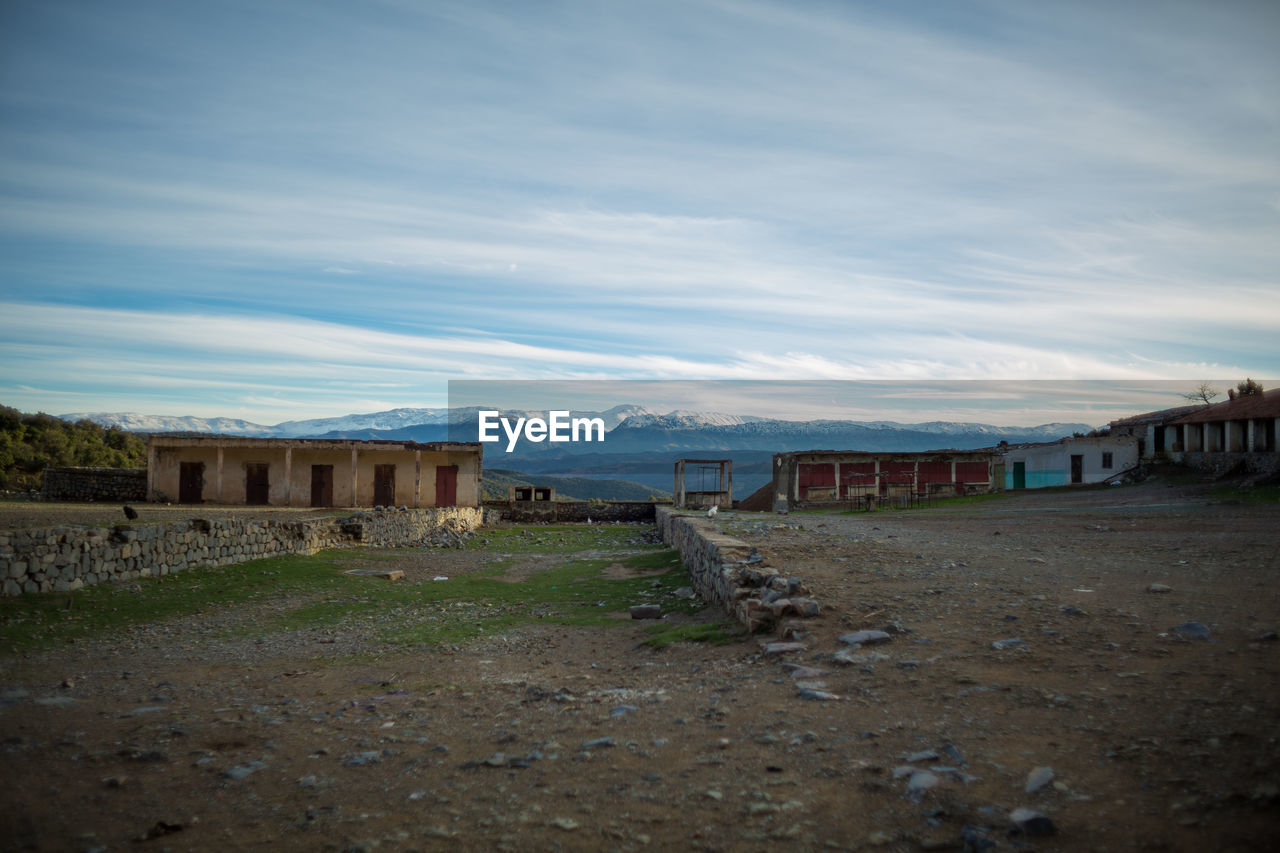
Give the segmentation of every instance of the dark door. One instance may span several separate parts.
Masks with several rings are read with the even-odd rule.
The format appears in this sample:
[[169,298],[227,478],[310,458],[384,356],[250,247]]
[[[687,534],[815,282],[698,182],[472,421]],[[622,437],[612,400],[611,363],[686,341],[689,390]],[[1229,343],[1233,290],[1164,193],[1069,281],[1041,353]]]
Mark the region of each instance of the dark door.
[[374,505],[391,506],[395,504],[395,464],[379,464],[374,466]]
[[1071,484],[1079,484],[1083,482],[1083,455],[1071,455]]
[[333,499],[334,465],[311,465],[311,507],[327,507],[333,505]]
[[269,501],[269,463],[246,463],[246,505],[267,505]]
[[202,502],[204,463],[200,462],[180,462],[179,502],[185,504],[194,504]]
[[456,505],[457,475],[458,469],[456,465],[436,466],[436,501],[435,505],[439,507],[452,506]]
[[1025,461],[1015,461],[1013,471],[1013,489],[1026,489],[1026,473],[1025,469],[1026,465]]

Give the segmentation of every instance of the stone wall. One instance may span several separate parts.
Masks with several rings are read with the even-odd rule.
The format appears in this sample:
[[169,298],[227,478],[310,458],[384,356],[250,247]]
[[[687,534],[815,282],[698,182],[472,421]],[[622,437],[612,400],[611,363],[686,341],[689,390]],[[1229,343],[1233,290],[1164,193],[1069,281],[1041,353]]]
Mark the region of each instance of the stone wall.
[[739,621],[752,631],[775,628],[787,617],[808,618],[819,614],[820,608],[800,579],[785,576],[776,568],[769,566],[761,555],[747,543],[722,533],[715,523],[705,518],[705,514],[689,515],[665,506],[656,507],[656,520],[663,542],[679,552],[695,589],[704,600],[722,606],[727,614]]
[[1274,475],[1280,472],[1280,454],[1264,452],[1183,452],[1178,455],[1182,464],[1209,472],[1213,475],[1219,477],[1232,473],[1246,473],[1258,475]]
[[137,469],[64,467],[44,469],[40,496],[42,500],[85,502],[141,502],[145,500],[147,487],[147,472],[145,468]]
[[0,579],[3,595],[78,589],[86,585],[169,573],[196,568],[215,567],[286,554],[312,554],[324,549],[368,545],[386,547],[451,544],[480,525],[480,508],[451,507],[358,513],[350,518],[283,521],[230,518],[103,528],[65,527],[0,531]]
[[659,505],[649,501],[609,501],[605,502],[575,501],[563,501],[547,502],[491,500],[486,502],[486,507],[501,514],[502,519],[518,523],[561,522],[619,522],[651,523],[655,522],[655,507]]

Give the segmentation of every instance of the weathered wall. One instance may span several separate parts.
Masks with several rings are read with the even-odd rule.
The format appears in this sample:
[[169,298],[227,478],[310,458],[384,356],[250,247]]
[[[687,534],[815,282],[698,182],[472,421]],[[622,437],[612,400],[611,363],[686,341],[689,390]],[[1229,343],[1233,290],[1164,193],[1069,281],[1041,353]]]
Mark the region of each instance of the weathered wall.
[[691,516],[665,506],[656,507],[656,520],[663,542],[679,552],[695,589],[704,600],[722,606],[728,614],[753,631],[773,628],[785,617],[810,617],[819,615],[820,609],[800,579],[782,575],[778,569],[769,566],[749,544],[721,532],[715,524],[702,516]]
[[547,502],[486,500],[486,507],[499,513],[502,519],[518,523],[541,522],[585,522],[589,519],[593,522],[625,522],[652,523],[655,519],[655,503],[647,501],[609,501],[604,503],[583,501],[563,501]]
[[1265,452],[1224,453],[1220,452],[1184,452],[1176,455],[1179,461],[1184,465],[1209,472],[1216,476],[1223,476],[1229,472],[1244,471],[1252,474],[1269,475],[1280,474],[1280,454]]
[[63,467],[44,469],[40,496],[42,500],[88,502],[142,502],[146,496],[147,472],[145,468],[137,469]]
[[448,543],[480,525],[481,509],[450,506],[446,508],[360,513],[348,518],[289,521],[234,519],[198,519],[175,523],[100,528],[66,527],[0,532],[0,578],[4,595],[77,589],[86,585],[169,573],[195,568],[216,567],[284,554],[311,554],[323,549],[364,545],[391,547]]

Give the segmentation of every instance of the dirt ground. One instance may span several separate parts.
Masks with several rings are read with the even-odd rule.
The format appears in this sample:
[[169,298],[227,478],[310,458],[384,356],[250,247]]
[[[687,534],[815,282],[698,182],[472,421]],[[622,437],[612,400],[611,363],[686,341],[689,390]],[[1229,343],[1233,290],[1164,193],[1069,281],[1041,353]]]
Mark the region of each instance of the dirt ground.
[[[677,644],[659,651],[640,645],[644,624],[620,618],[615,629],[581,629],[534,624],[459,647],[403,651],[302,630],[263,642],[237,641],[227,630],[255,617],[252,611],[207,612],[96,641],[23,656],[0,649],[0,845],[12,850],[724,850],[1048,850],[1274,850],[1280,822],[1280,599],[1276,504],[1215,504],[1201,490],[1156,482],[1110,489],[1028,494],[956,507],[853,515],[720,513],[717,524],[756,545],[771,564],[804,578],[823,607],[796,651],[771,650],[772,635],[723,646]],[[491,556],[472,552],[407,553],[405,564],[423,578],[477,570]],[[839,638],[859,629],[884,629],[888,641],[855,648]]]

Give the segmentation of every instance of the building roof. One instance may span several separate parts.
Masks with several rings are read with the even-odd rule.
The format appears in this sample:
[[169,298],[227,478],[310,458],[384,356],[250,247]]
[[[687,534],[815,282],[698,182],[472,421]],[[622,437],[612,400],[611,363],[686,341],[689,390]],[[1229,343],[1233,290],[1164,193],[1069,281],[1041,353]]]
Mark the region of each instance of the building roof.
[[1200,404],[1177,407],[1145,413],[1111,421],[1109,426],[1113,428],[1124,426],[1134,426],[1151,423],[1166,423],[1200,410],[1204,407]]
[[205,433],[177,432],[151,434],[148,444],[158,447],[185,447],[208,446],[230,448],[256,447],[261,448],[299,448],[322,450],[365,448],[379,450],[469,452],[481,453],[482,445],[478,442],[439,442],[423,443],[411,441],[345,439],[253,437]]
[[1178,419],[1173,423],[1186,424],[1236,420],[1248,420],[1262,418],[1280,418],[1280,388],[1257,395],[1245,396],[1199,408],[1193,413]]

